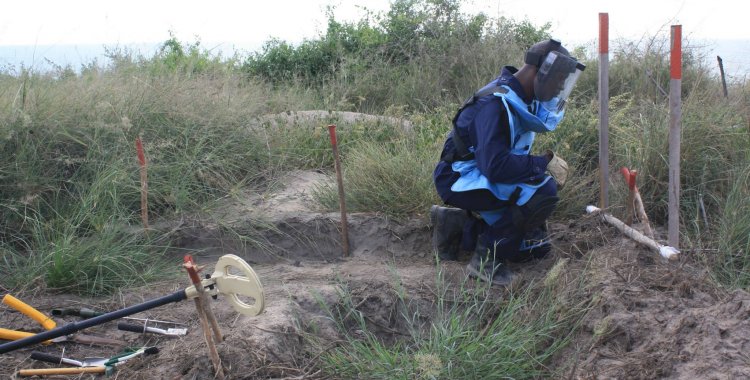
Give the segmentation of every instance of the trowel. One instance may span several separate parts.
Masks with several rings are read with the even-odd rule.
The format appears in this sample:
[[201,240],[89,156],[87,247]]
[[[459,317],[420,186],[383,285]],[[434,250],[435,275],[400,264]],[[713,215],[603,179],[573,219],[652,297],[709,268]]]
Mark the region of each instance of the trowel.
[[33,351],[31,354],[31,359],[42,361],[55,364],[67,364],[79,367],[92,367],[103,366],[110,358],[98,357],[88,357],[81,360],[76,360],[62,356],[58,356],[38,351]]
[[183,336],[187,334],[187,328],[168,328],[164,329],[156,327],[148,326],[144,323],[143,325],[133,324],[125,322],[119,322],[117,326],[119,330],[140,333],[152,333],[169,336]]

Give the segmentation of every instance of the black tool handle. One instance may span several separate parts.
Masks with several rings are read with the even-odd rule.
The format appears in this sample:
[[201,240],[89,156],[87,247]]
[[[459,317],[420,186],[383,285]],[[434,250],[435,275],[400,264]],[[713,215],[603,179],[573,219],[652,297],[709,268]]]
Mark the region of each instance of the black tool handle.
[[98,312],[91,309],[85,308],[81,308],[78,312],[79,316],[85,319],[96,317],[104,314],[106,313],[100,312]]
[[76,314],[76,311],[74,309],[66,308],[56,308],[51,310],[52,317],[53,316],[65,316],[69,315]]
[[120,330],[138,333],[143,333],[147,332],[143,325],[130,324],[126,322],[119,322],[117,325],[118,330]]
[[55,364],[62,364],[63,362],[63,357],[53,355],[42,352],[37,351],[33,351],[31,354],[31,359],[47,362]]
[[91,309],[85,308],[57,308],[51,310],[52,316],[65,316],[72,315],[81,317],[85,319],[102,315],[105,313],[95,311]]

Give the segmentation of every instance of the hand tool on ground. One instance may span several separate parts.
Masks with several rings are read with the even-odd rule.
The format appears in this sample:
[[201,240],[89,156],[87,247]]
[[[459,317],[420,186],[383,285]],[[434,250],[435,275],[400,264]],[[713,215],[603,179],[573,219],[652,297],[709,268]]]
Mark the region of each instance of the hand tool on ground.
[[[215,370],[214,377],[220,380],[225,379],[220,357],[216,348],[216,344],[224,340],[215,317],[211,310],[206,291],[200,285],[201,281],[198,272],[198,268],[193,261],[191,255],[185,255],[183,265],[197,290],[198,296],[194,299],[201,326],[207,346],[209,350],[209,355]],[[213,333],[209,331],[209,325]]]
[[103,312],[98,312],[91,309],[85,308],[56,308],[51,310],[51,314],[54,316],[69,316],[67,315],[78,316],[84,318],[90,318],[104,314]]
[[82,360],[76,360],[62,356],[58,356],[37,351],[33,351],[31,354],[31,359],[42,361],[55,364],[67,364],[79,367],[106,366],[111,366],[123,363],[128,360],[140,355],[148,355],[158,353],[158,348],[154,346],[141,347],[143,348],[125,350],[127,351],[110,358],[96,357],[86,358]]
[[90,357],[80,360],[76,360],[71,358],[67,358],[62,355],[58,356],[38,351],[33,351],[31,354],[31,359],[56,364],[67,364],[79,367],[86,367],[103,366],[110,359],[102,357]]
[[[46,329],[50,330],[56,327],[55,321],[36,309],[7,293],[3,298],[2,302],[40,323]],[[124,347],[126,342],[118,340],[81,334],[71,334],[73,333],[55,337],[51,339],[42,341],[42,343],[47,344],[69,341],[83,344],[94,345],[107,345]],[[0,339],[11,340],[21,340],[38,335],[34,333],[0,328]]]
[[[123,317],[123,319],[135,321],[146,322],[151,323],[151,322],[159,324],[169,324],[177,326],[187,326],[187,324],[178,322],[168,321],[159,320],[148,318]],[[206,278],[210,278],[210,275],[209,277]]]
[[[201,281],[198,287],[203,288],[213,285],[213,289],[208,290],[209,295],[220,294],[224,295],[236,311],[242,314],[253,316],[260,314],[263,310],[265,302],[263,288],[258,277],[250,266],[246,262],[236,255],[224,255],[218,260],[214,271],[210,278]],[[123,309],[111,312],[95,317],[73,323],[22,339],[0,345],[0,354],[4,353],[59,337],[69,335],[77,331],[168,304],[199,296],[196,286],[191,286],[172,294]],[[240,296],[254,299],[254,304],[249,304],[240,299]],[[239,271],[241,275],[237,275],[229,273],[232,268]]]
[[[157,347],[152,346],[150,347],[144,347],[134,350],[130,350],[109,359],[105,358],[97,360],[98,365],[92,366],[82,366],[79,368],[60,368],[38,369],[27,369],[18,371],[19,376],[33,376],[56,375],[70,375],[88,373],[103,373],[110,374],[114,372],[114,368],[137,356],[154,354],[159,352]],[[39,353],[35,356],[33,352],[31,357],[40,360],[56,363],[60,363],[54,360],[63,359],[52,355]],[[62,363],[71,364],[65,361]]]
[[149,326],[145,323],[141,325],[136,324],[132,324],[124,322],[119,322],[117,326],[118,330],[127,331],[138,333],[152,333],[169,336],[183,336],[187,334],[187,328],[168,328],[164,329],[152,326]]
[[[40,342],[46,344],[66,342],[72,342],[89,345],[102,345],[119,347],[123,347],[127,345],[125,341],[95,336],[74,333],[57,337]],[[26,339],[40,334],[34,333],[0,328],[0,339],[11,340],[16,341]]]
[[119,354],[107,360],[104,364],[105,367],[111,367],[119,365],[135,357],[143,355],[150,355],[155,354],[159,352],[158,348],[154,346],[147,346],[135,350],[131,350],[121,354]]

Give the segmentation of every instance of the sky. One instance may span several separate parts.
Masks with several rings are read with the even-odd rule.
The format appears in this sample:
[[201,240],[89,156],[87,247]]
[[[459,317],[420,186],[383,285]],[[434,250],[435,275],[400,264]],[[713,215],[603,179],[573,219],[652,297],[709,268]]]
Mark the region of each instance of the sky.
[[[84,46],[100,46],[155,45],[168,39],[170,30],[182,42],[192,42],[199,39],[203,47],[226,53],[236,50],[251,51],[260,47],[262,42],[274,37],[294,43],[317,36],[325,28],[327,6],[334,6],[336,18],[342,20],[359,20],[366,9],[377,12],[389,9],[389,0],[299,0],[244,1],[230,0],[199,1],[189,0],[131,0],[127,1],[107,0],[26,0],[5,2],[0,17],[0,63],[23,59],[22,49],[36,48],[36,58],[56,48],[79,46],[79,59]],[[648,38],[658,35],[668,36],[670,24],[683,24],[683,35],[689,40],[713,42],[731,40],[739,58],[750,57],[750,28],[746,27],[749,4],[741,0],[714,0],[709,3],[705,0],[597,0],[556,1],[464,0],[462,10],[467,13],[484,12],[492,17],[504,16],[520,20],[525,18],[538,25],[550,21],[555,38],[574,43],[595,42],[598,34],[598,14],[606,11],[610,16],[610,40]]]

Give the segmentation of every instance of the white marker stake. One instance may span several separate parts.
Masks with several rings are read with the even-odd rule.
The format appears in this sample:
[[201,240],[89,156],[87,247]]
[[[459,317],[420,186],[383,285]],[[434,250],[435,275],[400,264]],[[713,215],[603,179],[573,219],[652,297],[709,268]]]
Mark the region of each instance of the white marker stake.
[[670,260],[678,260],[679,250],[670,246],[665,246],[658,243],[630,227],[623,222],[611,215],[602,211],[601,209],[592,205],[586,207],[587,213],[591,214],[596,213],[600,213],[605,221],[614,226],[627,236],[639,243],[648,246],[660,254],[664,258]]

